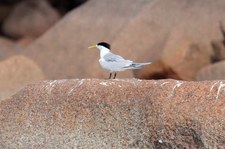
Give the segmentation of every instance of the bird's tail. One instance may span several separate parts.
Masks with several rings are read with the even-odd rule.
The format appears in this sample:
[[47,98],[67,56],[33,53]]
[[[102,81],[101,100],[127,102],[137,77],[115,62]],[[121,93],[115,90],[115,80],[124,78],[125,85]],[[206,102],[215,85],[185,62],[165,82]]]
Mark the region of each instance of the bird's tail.
[[147,62],[145,63],[133,63],[130,65],[126,67],[123,68],[130,69],[141,69],[143,66],[151,64],[151,62]]

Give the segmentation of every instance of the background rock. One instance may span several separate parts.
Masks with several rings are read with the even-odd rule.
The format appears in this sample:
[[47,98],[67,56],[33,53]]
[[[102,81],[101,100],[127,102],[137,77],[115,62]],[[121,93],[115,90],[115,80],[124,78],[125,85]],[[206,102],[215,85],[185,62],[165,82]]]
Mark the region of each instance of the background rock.
[[134,71],[134,77],[142,79],[158,79],[156,80],[160,79],[169,78],[174,78],[180,80],[182,79],[172,68],[166,65],[163,61],[159,60],[159,61],[154,62],[150,65],[147,66],[142,69],[138,70],[134,70],[133,73]]
[[13,4],[23,1],[27,1],[25,0],[1,0],[1,3],[4,4]]
[[[193,0],[185,0],[181,1],[177,0],[168,1],[158,0],[147,4],[135,18],[127,24],[113,42],[114,47],[118,47],[118,49],[126,49],[117,52],[124,55],[127,57],[131,57],[137,61],[164,61],[167,66],[172,68],[183,80],[193,80],[197,71],[206,65],[210,62],[209,58],[213,53],[211,45],[211,41],[216,40],[221,40],[223,37],[221,33],[219,24],[222,20],[222,25],[225,21],[223,16],[225,4],[223,0],[209,1],[211,0],[201,0],[197,1]],[[185,54],[185,51],[191,51],[193,46],[200,47],[198,54],[199,53],[205,53],[202,57],[196,58],[200,60],[201,64],[193,65],[192,59],[184,59],[180,60],[181,56],[175,57],[178,52]],[[203,56],[207,60],[202,60]],[[151,66],[147,67],[152,70]],[[152,74],[147,75],[152,77]],[[167,70],[163,71],[167,73]],[[168,76],[166,73],[164,76]]]
[[[163,51],[162,54],[161,60],[158,61],[140,70],[135,70],[134,72],[134,76],[138,78],[145,79],[157,79],[172,78],[182,80],[195,80],[196,73],[202,68],[207,65],[211,64],[211,59],[214,55],[212,51],[207,51],[205,47],[198,44],[194,44],[191,40],[187,40],[184,42],[185,41],[180,41],[176,43],[177,48],[176,49],[172,48],[168,48],[168,49]],[[170,40],[173,41],[175,40]]]
[[212,57],[212,61],[217,62],[223,60],[225,60],[225,46],[222,41],[212,41],[212,45],[214,53],[215,53],[214,57]]
[[[136,62],[159,61],[164,61],[165,65],[173,70],[181,79],[188,80],[193,80],[198,70],[211,63],[211,58],[213,54],[211,43],[214,40],[222,40],[222,35],[219,27],[219,23],[225,21],[223,16],[225,3],[221,0],[216,0],[215,2],[202,0],[198,1],[190,0],[179,1],[175,0],[168,2],[162,0],[152,1],[125,1],[121,2],[115,1],[106,2],[100,1],[89,1],[66,16],[53,28],[46,34],[30,45],[28,50],[24,54],[33,59],[42,67],[48,78],[52,79],[65,78],[85,78],[89,77],[96,78],[102,78],[109,75],[101,69],[98,63],[99,54],[97,50],[88,50],[87,46],[103,41],[111,43],[113,51],[123,56]],[[123,73],[119,73],[117,77],[132,77],[131,70]],[[194,50],[199,51],[191,55],[181,55]],[[196,64],[195,60],[201,60],[196,66],[192,63]],[[191,49],[196,46],[198,49]],[[175,58],[173,56],[182,56]],[[131,7],[127,7],[129,4]]]
[[[155,78],[168,77],[175,77],[175,79],[192,80],[196,77],[196,72],[205,66],[223,59],[224,52],[223,48],[225,32],[223,26],[225,21],[223,16],[225,4],[222,0],[210,1],[212,0],[182,0],[184,1],[174,0],[167,2],[160,0],[155,0],[127,1],[119,2],[114,0],[109,2],[93,0],[86,3],[73,11],[66,16],[55,26],[48,31],[45,35],[40,37],[37,41],[31,44],[27,37],[22,38],[26,40],[19,40],[19,43],[26,46],[30,45],[28,49],[22,53],[26,56],[34,60],[44,71],[49,79],[70,78],[85,78],[89,77],[96,78],[102,78],[109,75],[101,69],[98,63],[98,52],[95,50],[87,50],[87,46],[103,41],[108,42],[112,44],[113,52],[117,53],[136,62],[146,62],[150,61],[155,62],[163,62],[164,67],[161,69],[167,69],[160,72],[167,73]],[[38,7],[40,3],[48,3],[45,1],[21,1],[26,7],[29,3],[28,10],[30,11],[35,3]],[[154,72],[150,65],[140,72],[150,72],[147,79],[154,79],[148,77],[159,72]],[[86,2],[84,0],[61,2],[66,6]],[[44,10],[54,9],[48,5],[42,9],[35,10],[35,16],[39,14],[43,14]],[[118,74],[118,77],[132,77],[132,71],[128,71]],[[49,0],[54,8],[59,6],[60,0]],[[43,22],[49,22],[50,19],[41,22],[37,16],[38,23]],[[143,76],[136,71],[135,71],[135,76]],[[22,4],[18,4],[17,10]],[[23,15],[24,10],[19,12]],[[31,14],[26,11],[26,15]],[[11,23],[17,27],[16,23]],[[27,27],[23,27],[30,32]]]
[[224,89],[225,81],[185,82],[173,80],[150,81],[132,80],[83,80],[65,80],[45,81],[30,85],[20,91],[9,99],[0,102],[0,131],[1,135],[0,140],[0,147],[3,148],[99,148],[224,148],[225,144],[225,137],[224,132],[225,128],[224,121],[225,92]]
[[14,38],[19,38],[27,36],[32,36],[36,37],[41,35],[42,34],[59,20],[60,17],[57,11],[50,6],[45,0],[31,1],[28,0],[20,3],[16,5],[14,9],[7,18],[4,22],[3,27],[3,32],[7,35]]
[[180,6],[175,1],[167,2],[160,0],[154,1],[154,0],[147,3],[140,11],[121,31],[117,37],[113,42],[114,46],[119,48],[118,53],[127,57],[131,57],[132,59],[136,59],[136,61],[155,61],[159,60],[164,47],[167,40],[170,32],[176,20],[176,16],[171,15],[178,12]]
[[67,1],[63,0],[48,0],[53,6],[63,14],[64,14],[73,9],[74,9],[74,8],[79,6],[89,0],[65,0]]
[[20,46],[16,45],[14,42],[7,39],[3,37],[0,37],[0,61],[1,61],[11,56],[16,54],[17,53],[17,49],[20,49]]
[[1,24],[4,20],[9,14],[12,9],[12,7],[8,6],[6,6],[0,5],[0,26]]
[[37,80],[42,80],[45,78],[43,73],[41,69],[31,60],[30,59],[20,55],[18,55],[9,58],[5,60],[0,62],[0,87],[0,100],[1,100],[12,95],[22,88],[27,84],[33,82]]
[[221,21],[220,25],[220,29],[222,36],[223,34],[223,39],[221,40],[216,41],[212,41],[212,47],[215,54],[213,58],[212,56],[212,60],[215,62],[218,61],[225,60],[225,30]]
[[56,26],[51,29],[44,35],[36,41],[30,45],[24,53],[27,57],[29,57],[39,64],[46,74],[48,78],[52,79],[65,78],[83,78],[92,77],[107,78],[108,74],[100,68],[98,61],[99,57],[99,51],[96,49],[88,49],[87,47],[91,45],[96,44],[101,41],[111,42],[120,32],[125,26],[141,9],[149,0],[143,0],[139,1],[133,0],[125,0],[121,1],[115,0],[108,1],[102,0],[94,1],[89,1],[80,7],[70,13],[63,18]]
[[218,80],[225,79],[225,61],[221,61],[221,62],[216,63],[205,67],[200,70],[199,71],[196,75],[196,80],[200,81],[205,80]]
[[199,70],[205,66],[209,65],[211,62],[211,57],[214,55],[212,51],[207,50],[208,47],[204,46],[199,43],[195,43],[195,41],[188,40],[184,41],[184,39],[180,38],[182,40],[170,40],[173,42],[177,41],[176,45],[176,49],[174,45],[173,48],[169,48],[169,46],[167,46],[166,50],[164,50],[162,54],[162,58],[161,58],[165,65],[169,68],[183,80],[194,80],[196,74]]
[[26,48],[27,47],[34,41],[35,41],[36,38],[30,37],[24,37],[26,38],[22,38],[16,41],[17,44],[21,46]]
[[[67,1],[63,0],[45,0],[51,3],[51,5],[52,5],[59,10],[60,10],[65,12],[70,10],[78,6],[87,1],[88,0],[65,0]],[[28,0],[1,0],[0,3],[0,4],[7,5],[14,5],[21,2],[26,1],[30,1]],[[37,1],[39,1],[39,0],[35,0]],[[34,0],[32,0],[34,1],[36,1]]]

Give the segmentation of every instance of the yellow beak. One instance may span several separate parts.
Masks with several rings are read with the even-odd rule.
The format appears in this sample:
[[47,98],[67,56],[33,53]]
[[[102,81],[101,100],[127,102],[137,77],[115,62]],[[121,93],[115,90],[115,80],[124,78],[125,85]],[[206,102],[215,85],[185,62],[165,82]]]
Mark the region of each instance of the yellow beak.
[[90,46],[88,47],[89,49],[92,48],[96,48],[98,46],[95,45]]

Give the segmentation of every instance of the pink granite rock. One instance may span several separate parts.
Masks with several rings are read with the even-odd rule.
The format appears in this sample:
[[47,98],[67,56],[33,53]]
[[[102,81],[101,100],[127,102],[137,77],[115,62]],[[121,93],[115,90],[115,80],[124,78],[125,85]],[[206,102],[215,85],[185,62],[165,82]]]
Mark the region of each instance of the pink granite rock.
[[0,148],[225,148],[225,127],[224,123],[225,119],[225,81],[186,82],[174,80],[146,81],[132,79],[122,80],[114,80],[79,79],[75,80],[56,80],[41,82],[29,85],[13,96],[0,102]]

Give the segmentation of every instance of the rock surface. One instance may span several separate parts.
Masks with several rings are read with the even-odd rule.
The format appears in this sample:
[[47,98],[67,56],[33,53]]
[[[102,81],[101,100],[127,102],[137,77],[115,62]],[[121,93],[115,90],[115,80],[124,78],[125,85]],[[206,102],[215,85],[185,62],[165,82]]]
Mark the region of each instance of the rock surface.
[[79,79],[75,80],[59,80],[45,81],[29,85],[10,98],[0,102],[0,148],[224,148],[225,146],[225,109],[225,81],[186,82],[173,80],[149,81],[145,81],[132,79],[120,80],[114,80]]
[[225,79],[225,60],[205,67],[203,68],[198,72],[196,76],[196,80],[200,81],[205,80],[221,80]]
[[52,8],[47,2],[46,0],[36,0],[34,1],[24,1],[16,5],[14,9],[6,19],[4,22],[3,27],[3,32],[7,35],[14,38],[18,38],[30,36],[36,37],[41,35],[42,34],[59,20],[60,17],[57,11]]
[[21,55],[15,55],[17,56],[13,56],[0,62],[0,100],[1,100],[12,95],[22,88],[27,84],[38,80],[42,80],[45,78],[43,73],[41,69],[37,66],[37,64],[28,58],[25,57]]

